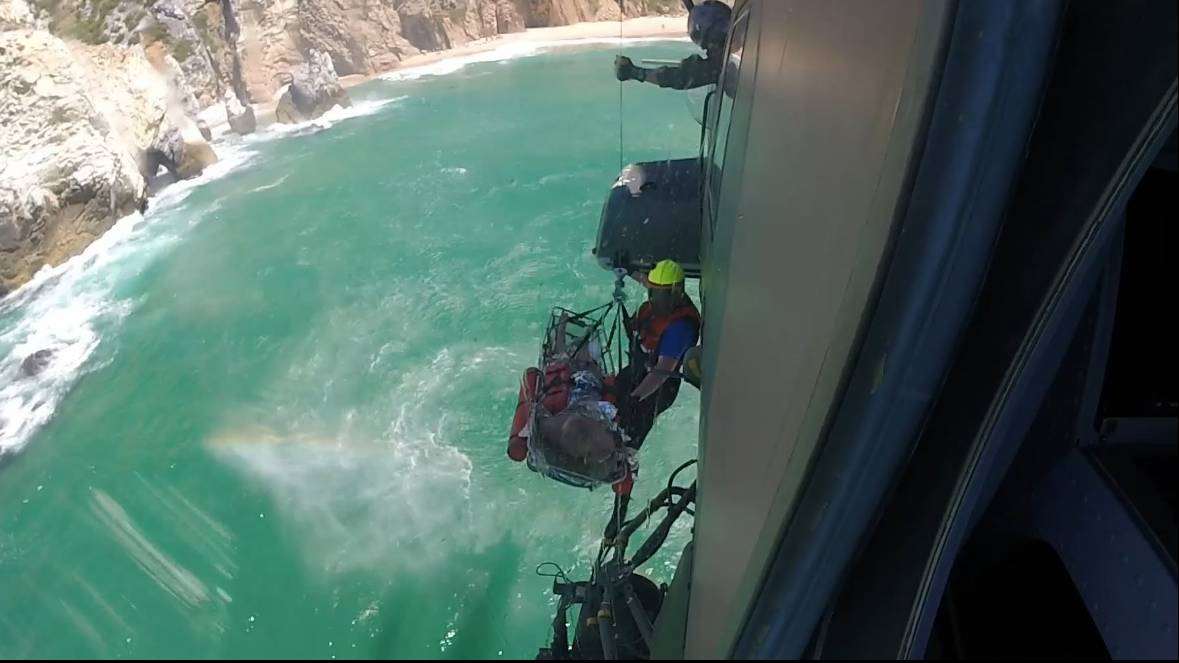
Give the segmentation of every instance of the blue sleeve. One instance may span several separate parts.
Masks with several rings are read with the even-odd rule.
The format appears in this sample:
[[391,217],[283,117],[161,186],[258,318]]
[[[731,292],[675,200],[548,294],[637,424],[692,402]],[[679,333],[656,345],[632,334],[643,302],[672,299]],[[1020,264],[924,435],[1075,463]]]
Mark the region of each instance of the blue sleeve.
[[678,360],[682,359],[684,353],[697,342],[697,332],[695,324],[688,320],[681,319],[670,324],[664,331],[661,337],[657,351],[658,356],[673,357]]

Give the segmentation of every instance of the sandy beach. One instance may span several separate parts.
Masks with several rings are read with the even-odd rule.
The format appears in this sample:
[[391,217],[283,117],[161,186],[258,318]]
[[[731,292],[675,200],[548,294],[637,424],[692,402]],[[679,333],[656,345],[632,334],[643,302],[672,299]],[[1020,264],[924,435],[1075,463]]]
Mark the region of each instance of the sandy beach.
[[390,70],[364,75],[355,75],[340,77],[341,84],[347,88],[395,71],[424,66],[446,59],[474,55],[499,48],[522,44],[541,43],[596,39],[635,39],[659,37],[668,38],[686,38],[685,16],[654,16],[629,19],[621,22],[615,21],[588,22],[547,28],[532,28],[523,32],[502,34],[494,37],[473,41],[448,50],[425,53],[407,58]]
[[[472,56],[502,48],[584,40],[606,40],[655,38],[686,39],[685,15],[669,16],[653,16],[634,18],[623,21],[599,21],[544,28],[532,28],[522,32],[503,34],[466,43],[455,48],[411,56],[390,69],[369,74],[344,76],[339,79],[343,87],[350,88],[394,72],[428,66],[447,59]],[[230,131],[221,104],[215,104],[200,114],[218,138]],[[273,124],[277,97],[272,101],[253,104],[259,127]]]

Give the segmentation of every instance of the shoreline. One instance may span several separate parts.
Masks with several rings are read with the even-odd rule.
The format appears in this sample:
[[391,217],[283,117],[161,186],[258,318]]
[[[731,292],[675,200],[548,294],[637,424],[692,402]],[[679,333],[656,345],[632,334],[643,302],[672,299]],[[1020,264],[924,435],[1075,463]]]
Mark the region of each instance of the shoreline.
[[[676,15],[636,17],[622,21],[593,21],[553,27],[529,28],[521,32],[505,33],[465,43],[454,48],[421,53],[407,58],[391,68],[367,74],[355,74],[339,77],[340,84],[346,90],[396,72],[429,66],[449,59],[474,56],[510,46],[599,40],[608,41],[635,39],[686,39],[685,14]],[[231,132],[221,104],[214,104],[197,115],[205,120],[217,141]],[[274,123],[274,112],[278,102],[277,96],[274,100],[252,103],[259,130]]]
[[450,58],[475,55],[494,50],[503,46],[599,39],[606,40],[655,38],[686,38],[684,15],[670,16],[648,16],[616,21],[598,21],[543,28],[529,28],[522,32],[505,33],[469,42],[450,49],[422,53],[405,59],[390,69],[369,74],[357,74],[339,77],[342,87],[348,89],[377,78],[403,70],[430,65]]

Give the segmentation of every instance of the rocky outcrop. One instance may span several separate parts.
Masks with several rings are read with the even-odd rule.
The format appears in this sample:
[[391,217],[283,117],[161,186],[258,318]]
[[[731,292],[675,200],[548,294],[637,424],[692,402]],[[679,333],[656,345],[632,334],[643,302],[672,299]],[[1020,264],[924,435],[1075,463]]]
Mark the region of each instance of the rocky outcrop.
[[[586,21],[619,20],[620,16],[619,4],[618,0],[521,0],[517,4],[523,9],[528,27],[547,27],[563,25]],[[679,0],[625,0],[622,4],[622,18],[654,15],[678,15],[684,12],[682,4]]]
[[[258,122],[250,104],[280,99],[277,118],[293,122],[315,119],[334,106],[351,104],[336,75],[369,74],[387,70],[408,57],[532,27],[619,17],[616,0],[0,0],[0,294],[30,278],[42,265],[58,263],[80,251],[121,216],[143,207],[146,195],[173,180],[196,175],[217,159],[208,141],[212,132],[192,119],[212,106],[223,106],[231,130],[242,135],[254,131]],[[625,0],[626,15],[680,12],[680,0]]]
[[229,0],[212,0],[207,2],[202,2],[200,7],[193,15],[193,21],[202,37],[211,65],[216,72],[221,83],[222,95],[228,90],[233,92],[240,101],[248,98],[242,75],[241,58],[237,43],[240,35],[240,30],[233,2]]
[[0,31],[37,28],[39,21],[31,6],[24,0],[0,0]]
[[20,368],[21,375],[27,377],[31,377],[42,373],[50,364],[55,353],[52,349],[41,349],[25,357],[21,363]]
[[180,175],[194,175],[216,158],[194,124],[174,102],[165,77],[156,70],[141,47],[130,48],[108,44],[92,46],[65,42],[42,30],[11,30],[0,33],[0,198],[0,290],[5,291],[28,280],[44,264],[56,264],[79,252],[122,216],[142,207],[147,190],[144,176],[149,155],[170,140]]
[[[405,58],[531,27],[546,27],[590,20],[613,20],[619,18],[618,0],[36,0],[50,11],[43,20],[55,34],[93,44],[141,45],[159,48],[175,59],[181,80],[172,82],[177,89],[187,88],[192,100],[185,108],[190,115],[222,101],[225,88],[232,89],[242,103],[272,102],[281,86],[278,76],[305,62],[311,49],[328,54],[338,75],[370,74],[390,69]],[[626,0],[623,5],[627,16],[683,12],[679,0]],[[0,24],[25,24],[36,19],[25,0],[0,0]]]
[[190,117],[196,117],[206,104],[202,104],[195,93],[189,79],[182,66],[168,51],[161,42],[153,42],[144,48],[146,57],[158,73],[164,77],[166,83],[169,104],[173,109]]
[[527,22],[516,0],[393,0],[385,3],[368,0],[279,0],[260,6],[257,0],[242,0],[239,6],[242,29],[243,68],[251,100],[258,101],[270,98],[273,93],[276,76],[304,58],[300,46],[328,54],[338,74],[344,75],[373,73],[389,69],[405,58],[425,52],[451,48],[474,40],[525,29]]
[[198,22],[193,19],[198,13],[191,13],[182,0],[156,0],[150,7],[151,26],[167,48],[170,54],[178,63],[178,69],[183,72],[184,84],[199,104],[199,108],[190,109],[191,115],[219,100],[222,81],[209,56],[209,50],[205,40],[198,30]]
[[211,147],[200,134],[199,129],[196,124],[187,118],[175,118],[166,116],[154,141],[146,151],[150,155],[148,163],[156,163],[156,168],[148,167],[144,175],[149,178],[156,175],[159,166],[163,166],[175,179],[185,179],[197,176],[207,167],[216,162],[217,158]]
[[281,123],[290,124],[305,121],[311,118],[297,108],[289,92],[289,87],[281,96],[275,108],[275,121]]
[[123,146],[143,149],[152,143],[171,101],[167,83],[141,47],[129,48],[107,44],[88,47],[75,42],[65,44],[71,55],[71,64],[80,86],[78,93],[86,97],[98,113],[114,131]]
[[495,25],[495,32],[498,34],[503,34],[522,31],[526,29],[527,23],[519,8],[516,3],[509,0],[497,0],[494,13]]
[[391,68],[410,51],[410,44],[403,35],[404,25],[393,3],[374,3],[361,0],[346,0],[342,2],[315,0],[300,4],[298,18],[299,40],[320,52],[329,53],[336,71],[342,75],[359,74]]
[[103,118],[107,120],[120,138],[122,146],[134,156],[142,176],[150,180],[162,164],[177,180],[196,176],[206,167],[216,161],[216,157],[193,117],[195,106],[176,59],[153,46],[145,48],[110,45],[85,46],[76,44],[71,47],[77,68],[93,85],[84,91]]
[[[272,100],[281,86],[281,75],[303,61],[310,49],[328,54],[339,75],[369,74],[387,70],[410,56],[451,48],[477,40],[534,27],[547,27],[591,20],[613,20],[618,18],[617,0],[387,0],[378,3],[371,0],[219,0],[236,8],[239,26],[238,51],[244,85],[243,101],[260,102]],[[683,13],[679,0],[626,0],[623,5],[627,16]]]
[[290,123],[305,121],[317,118],[335,106],[351,107],[351,101],[339,82],[332,62],[328,54],[312,49],[307,63],[293,68],[287,77],[287,88],[280,99],[276,111],[276,121]]
[[0,163],[0,290],[6,291],[30,278],[44,264],[53,264],[75,254],[110,227],[116,219],[138,208],[146,191],[132,154],[123,146],[124,135],[146,133],[148,129],[126,121],[118,127],[100,111],[101,105],[87,95],[92,85],[78,65],[71,50],[60,40],[43,31],[23,30],[0,32],[0,145],[4,147]]
[[252,106],[243,105],[233,91],[226,90],[224,96],[224,103],[227,121],[232,131],[239,135],[245,135],[255,132],[257,125],[256,116]]
[[236,48],[240,64],[242,84],[245,89],[245,98],[241,101],[252,103],[272,101],[281,85],[278,77],[306,60],[300,49],[298,12],[299,0],[233,0],[229,0],[234,8],[239,31]]

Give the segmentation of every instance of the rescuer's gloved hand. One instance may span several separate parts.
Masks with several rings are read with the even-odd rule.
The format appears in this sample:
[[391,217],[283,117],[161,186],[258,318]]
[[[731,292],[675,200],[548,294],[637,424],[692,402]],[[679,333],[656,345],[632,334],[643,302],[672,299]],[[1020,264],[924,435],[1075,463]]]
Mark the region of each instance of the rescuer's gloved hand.
[[628,57],[618,55],[615,60],[615,69],[616,77],[619,81],[634,80],[642,80],[641,69],[635,66]]

